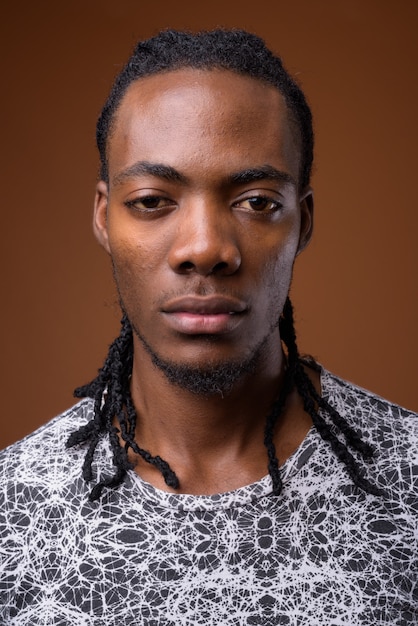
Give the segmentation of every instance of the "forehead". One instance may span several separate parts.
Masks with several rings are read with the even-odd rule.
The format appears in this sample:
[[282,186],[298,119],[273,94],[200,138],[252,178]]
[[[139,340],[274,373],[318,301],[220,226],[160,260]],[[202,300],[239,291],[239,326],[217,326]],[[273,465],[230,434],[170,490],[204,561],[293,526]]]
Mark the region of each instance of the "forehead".
[[[222,69],[195,69],[187,68],[154,75],[139,79],[129,86],[116,113],[108,143],[109,173],[140,158],[160,162],[170,159],[197,164],[203,160],[209,165],[217,162],[221,164],[227,157],[233,161],[258,160],[258,165],[285,158],[293,176],[298,177],[300,145],[299,135],[282,95],[275,87],[257,79]],[[231,163],[231,167],[243,163]]]

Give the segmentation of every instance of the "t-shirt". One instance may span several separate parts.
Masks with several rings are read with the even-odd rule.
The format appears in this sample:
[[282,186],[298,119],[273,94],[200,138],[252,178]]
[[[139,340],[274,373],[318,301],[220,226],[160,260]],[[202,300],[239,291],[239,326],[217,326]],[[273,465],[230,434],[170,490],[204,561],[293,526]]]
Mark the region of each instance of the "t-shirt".
[[[65,448],[68,435],[92,417],[93,401],[88,398],[0,454],[0,621],[1,625],[37,626],[102,625],[189,626],[277,626],[365,626],[418,624],[418,445],[418,416],[322,371],[322,394],[376,449],[376,458],[368,462],[358,459],[367,478],[385,492],[380,496],[369,495],[355,486],[342,463],[314,427],[281,469],[284,487],[281,495],[273,495],[270,476],[228,493],[206,496],[167,493],[146,483],[131,470],[118,490],[106,490],[99,501],[89,502],[90,487],[81,476],[86,447]],[[96,456],[98,474],[113,472],[108,441],[103,438]]]

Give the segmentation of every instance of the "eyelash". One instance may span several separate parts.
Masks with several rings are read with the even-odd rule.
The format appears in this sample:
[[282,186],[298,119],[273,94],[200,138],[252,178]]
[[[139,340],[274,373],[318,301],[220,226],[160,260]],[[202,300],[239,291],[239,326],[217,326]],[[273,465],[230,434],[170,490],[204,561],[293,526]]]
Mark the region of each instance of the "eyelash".
[[[143,213],[150,213],[154,212],[159,209],[165,208],[173,205],[173,201],[168,198],[162,196],[154,195],[150,194],[142,197],[136,198],[132,200],[127,201],[124,203],[126,207]],[[154,207],[150,207],[138,208],[136,205],[140,203],[144,204],[148,200],[155,201],[158,205],[161,201],[165,201],[165,204],[161,207],[156,206]]]
[[283,208],[283,204],[279,201],[266,195],[261,194],[259,195],[249,196],[238,201],[233,206],[239,206],[243,203],[247,202],[262,201],[268,204],[273,205],[268,209],[263,208],[259,209],[252,207],[249,210],[260,213],[273,213]]
[[[283,208],[283,204],[279,201],[272,198],[266,195],[254,195],[239,200],[232,204],[233,207],[240,207],[251,212],[258,213],[273,213]],[[146,195],[146,196],[127,201],[124,203],[126,207],[143,213],[153,213],[159,210],[173,206],[174,202],[168,198],[156,195]],[[260,202],[272,205],[267,209],[263,206],[261,209],[252,207],[245,209],[242,205],[243,203]],[[154,201],[157,206],[138,208],[138,204],[147,202],[148,201]],[[163,206],[158,206],[160,202],[164,202]]]

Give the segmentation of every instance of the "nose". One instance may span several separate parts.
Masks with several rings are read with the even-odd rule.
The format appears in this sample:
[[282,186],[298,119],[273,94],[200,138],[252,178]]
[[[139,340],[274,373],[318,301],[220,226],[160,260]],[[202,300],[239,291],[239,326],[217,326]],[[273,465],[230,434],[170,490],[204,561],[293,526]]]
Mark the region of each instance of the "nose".
[[226,208],[216,208],[212,202],[209,207],[207,203],[200,204],[196,203],[192,208],[180,210],[181,217],[177,225],[176,233],[169,252],[169,265],[175,272],[184,274],[195,273],[205,276],[213,274],[230,275],[236,272],[241,264],[241,256],[233,223],[233,217]]

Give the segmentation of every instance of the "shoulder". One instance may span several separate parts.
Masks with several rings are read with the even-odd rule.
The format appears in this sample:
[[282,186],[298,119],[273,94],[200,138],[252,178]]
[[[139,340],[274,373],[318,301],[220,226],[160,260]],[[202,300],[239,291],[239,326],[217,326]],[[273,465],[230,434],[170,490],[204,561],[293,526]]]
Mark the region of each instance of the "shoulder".
[[92,418],[93,400],[89,399],[84,399],[74,406],[50,421],[26,437],[6,448],[0,452],[0,492],[6,500],[19,489],[19,485],[28,489],[37,487],[43,490],[51,489],[59,481],[64,479],[68,481],[75,472],[79,472],[85,451],[78,448],[67,449],[66,443],[70,434]]
[[0,452],[0,543],[13,536],[12,543],[16,543],[16,554],[23,549],[31,527],[46,514],[46,508],[53,506],[68,507],[87,498],[88,490],[82,477],[82,468],[86,449],[82,446],[67,448],[67,441],[70,434],[92,418],[93,400],[85,399],[55,418],[26,437]]
[[[67,447],[66,443],[70,434],[92,418],[93,400],[84,399],[31,434],[0,452],[0,572],[0,578],[4,584],[0,586],[0,606],[10,608],[15,606],[15,595],[25,584],[34,589],[39,588],[40,571],[51,571],[58,566],[58,554],[65,555],[67,547],[72,554],[83,529],[83,520],[80,511],[87,501],[89,490],[82,476],[82,469],[85,453],[85,446]],[[0,622],[3,614],[0,608]]]
[[348,423],[366,441],[370,443],[375,452],[373,459],[367,464],[370,481],[379,484],[385,492],[400,493],[408,500],[413,496],[415,502],[418,495],[418,414],[404,408],[354,384],[323,370],[322,375],[322,396]]
[[354,426],[374,432],[375,436],[379,433],[399,437],[413,435],[418,436],[418,414],[389,401],[372,392],[362,388],[327,371],[322,369],[321,381],[322,389],[322,396]]

